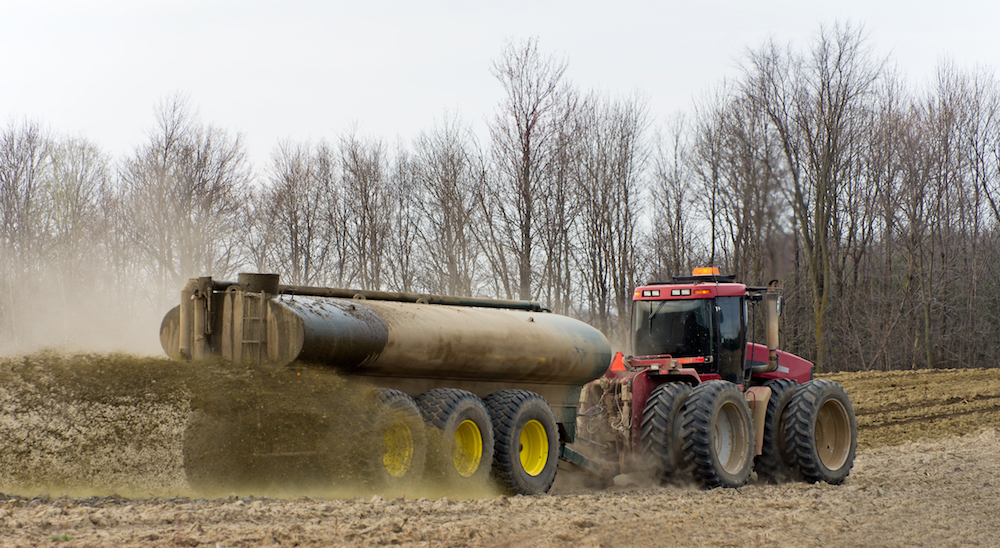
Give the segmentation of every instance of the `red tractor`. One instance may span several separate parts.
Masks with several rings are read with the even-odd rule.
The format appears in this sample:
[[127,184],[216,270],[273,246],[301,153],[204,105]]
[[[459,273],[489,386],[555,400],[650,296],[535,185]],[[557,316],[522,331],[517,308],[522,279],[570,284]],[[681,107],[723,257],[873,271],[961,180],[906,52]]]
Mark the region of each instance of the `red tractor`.
[[[778,349],[778,319],[781,308],[781,293],[775,281],[766,287],[745,286],[713,269],[695,269],[693,277],[675,277],[671,283],[654,283],[634,289],[632,308],[630,357],[618,353],[604,376],[588,384],[583,393],[575,446],[564,448],[562,457],[606,476],[632,472],[650,472],[662,482],[689,476],[705,487],[740,487],[755,470],[760,480],[770,482],[793,480],[839,484],[847,477],[853,465],[857,441],[857,428],[851,401],[842,387],[833,381],[812,378],[813,363]],[[766,345],[753,341],[758,328],[762,328]]]

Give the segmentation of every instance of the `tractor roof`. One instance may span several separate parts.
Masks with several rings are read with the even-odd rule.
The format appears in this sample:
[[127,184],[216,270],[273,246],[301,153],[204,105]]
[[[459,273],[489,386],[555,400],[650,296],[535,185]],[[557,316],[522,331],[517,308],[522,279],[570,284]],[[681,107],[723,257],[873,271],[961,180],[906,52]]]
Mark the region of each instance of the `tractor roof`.
[[705,299],[720,296],[741,296],[747,293],[746,285],[738,283],[732,283],[732,277],[725,277],[727,281],[716,281],[722,276],[707,276],[701,277],[693,276],[691,277],[675,277],[673,282],[655,282],[636,288],[633,295],[633,300],[665,300],[688,299]]

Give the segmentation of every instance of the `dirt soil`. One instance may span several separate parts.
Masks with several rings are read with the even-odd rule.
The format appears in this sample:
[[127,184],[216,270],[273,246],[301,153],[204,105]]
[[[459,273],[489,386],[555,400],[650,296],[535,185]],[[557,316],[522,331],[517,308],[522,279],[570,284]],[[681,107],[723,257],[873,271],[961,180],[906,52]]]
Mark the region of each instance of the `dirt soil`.
[[859,453],[852,473],[844,485],[789,483],[775,486],[755,483],[736,490],[638,486],[621,477],[611,489],[582,488],[583,474],[562,468],[551,495],[505,498],[483,489],[461,492],[424,484],[398,493],[373,493],[362,486],[330,487],[318,491],[202,493],[191,490],[183,475],[181,443],[197,375],[169,361],[123,356],[61,356],[45,354],[0,361],[0,494],[0,531],[0,544],[12,546],[200,546],[364,546],[390,544],[417,546],[629,546],[633,545],[794,546],[999,546],[1000,515],[995,506],[1000,497],[1000,369],[835,374],[826,376],[844,385],[854,402],[859,424]]

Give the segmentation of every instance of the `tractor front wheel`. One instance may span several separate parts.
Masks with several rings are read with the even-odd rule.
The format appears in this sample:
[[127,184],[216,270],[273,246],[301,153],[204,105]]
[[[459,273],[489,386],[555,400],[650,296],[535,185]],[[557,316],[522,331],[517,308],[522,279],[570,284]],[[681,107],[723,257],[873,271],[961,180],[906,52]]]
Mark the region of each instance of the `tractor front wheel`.
[[653,390],[643,410],[641,429],[641,451],[647,467],[660,482],[666,482],[672,479],[681,468],[683,463],[683,442],[681,428],[681,411],[692,390],[688,384],[675,382],[660,385]]
[[706,488],[724,487],[735,488],[745,484],[751,472],[753,460],[753,437],[751,429],[752,422],[749,407],[742,393],[730,382],[715,380],[701,383],[692,391],[685,407],[682,425],[685,460],[692,465],[695,479]]

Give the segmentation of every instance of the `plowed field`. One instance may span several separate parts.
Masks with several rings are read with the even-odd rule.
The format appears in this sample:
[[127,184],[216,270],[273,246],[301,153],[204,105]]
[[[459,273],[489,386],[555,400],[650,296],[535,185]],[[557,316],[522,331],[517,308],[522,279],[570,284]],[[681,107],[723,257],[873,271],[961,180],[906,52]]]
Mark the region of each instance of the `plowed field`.
[[605,491],[582,488],[580,473],[562,469],[552,494],[533,497],[502,497],[486,491],[449,492],[432,485],[413,486],[407,493],[370,493],[359,487],[325,486],[303,497],[301,492],[195,493],[188,488],[182,469],[181,444],[192,392],[204,389],[205,376],[170,361],[122,356],[60,356],[46,354],[0,361],[0,494],[0,544],[16,546],[62,545],[69,546],[255,546],[262,545],[565,546],[701,545],[724,546],[1000,546],[1000,369],[835,374],[825,376],[844,385],[853,400],[859,427],[859,451],[853,472],[844,485],[789,483],[775,486],[754,483],[737,490],[701,490],[683,487],[650,487],[621,481]]

